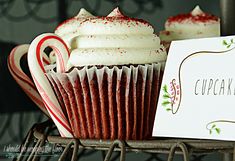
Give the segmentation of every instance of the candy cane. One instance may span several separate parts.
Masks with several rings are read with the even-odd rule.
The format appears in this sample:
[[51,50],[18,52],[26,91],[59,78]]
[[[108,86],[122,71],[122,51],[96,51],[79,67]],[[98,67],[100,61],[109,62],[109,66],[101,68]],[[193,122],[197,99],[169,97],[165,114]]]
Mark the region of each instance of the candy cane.
[[48,80],[45,75],[45,69],[42,60],[42,55],[43,51],[47,46],[51,47],[56,54],[57,62],[56,61],[57,67],[57,72],[64,72],[65,70],[65,66],[68,60],[69,56],[69,51],[66,45],[63,40],[54,34],[52,34],[47,33],[39,36],[34,39],[29,48],[28,57],[28,63],[30,71],[36,86],[50,115],[57,127],[62,137],[73,137],[70,125],[61,108],[53,90]]
[[[20,45],[15,47],[11,52],[8,58],[8,63],[7,61],[9,71],[13,77],[19,85],[34,103],[48,116],[50,116],[49,115],[37,90],[34,84],[30,78],[24,73],[20,65],[20,61],[23,57],[28,51],[29,45],[25,44],[26,45]],[[44,53],[43,59],[45,64],[46,64],[50,63],[49,59]]]

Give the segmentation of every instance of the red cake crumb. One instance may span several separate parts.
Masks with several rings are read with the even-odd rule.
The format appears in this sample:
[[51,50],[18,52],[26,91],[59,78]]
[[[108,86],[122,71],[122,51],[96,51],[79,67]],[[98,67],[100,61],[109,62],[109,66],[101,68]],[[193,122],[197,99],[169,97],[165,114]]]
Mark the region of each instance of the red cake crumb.
[[163,30],[165,31],[161,31],[161,33],[166,35],[170,35],[170,31]]

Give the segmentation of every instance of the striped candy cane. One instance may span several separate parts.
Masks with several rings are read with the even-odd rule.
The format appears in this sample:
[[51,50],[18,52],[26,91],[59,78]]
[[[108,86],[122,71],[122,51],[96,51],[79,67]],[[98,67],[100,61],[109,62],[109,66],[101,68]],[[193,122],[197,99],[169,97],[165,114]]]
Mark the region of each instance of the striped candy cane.
[[[15,47],[11,52],[8,58],[8,63],[7,61],[8,67],[8,68],[11,74],[16,81],[23,90],[34,103],[48,116],[50,116],[49,115],[37,90],[34,84],[30,78],[24,73],[20,65],[20,61],[23,57],[23,56],[27,54],[29,46],[28,44],[23,44],[25,45],[20,45]],[[44,64],[48,65],[50,62],[50,61],[46,54],[43,55],[43,60]]]
[[65,70],[65,66],[68,60],[69,56],[69,51],[66,45],[63,40],[54,34],[47,33],[45,34],[40,35],[34,39],[29,48],[28,57],[28,63],[30,71],[36,86],[50,115],[57,127],[62,137],[73,137],[70,125],[61,108],[52,88],[48,80],[45,75],[46,70],[45,70],[42,59],[43,50],[48,46],[52,48],[56,55],[57,72],[64,72]]

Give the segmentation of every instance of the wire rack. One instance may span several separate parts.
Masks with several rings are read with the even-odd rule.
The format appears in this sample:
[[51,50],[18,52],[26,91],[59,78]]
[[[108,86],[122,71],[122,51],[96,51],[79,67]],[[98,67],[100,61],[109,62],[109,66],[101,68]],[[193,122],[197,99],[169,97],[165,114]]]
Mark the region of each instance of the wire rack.
[[[71,160],[73,161],[78,160],[78,151],[81,149],[87,149],[104,152],[103,155],[103,160],[110,161],[113,153],[117,151],[119,155],[119,161],[125,161],[126,157],[126,153],[131,152],[141,153],[162,154],[167,154],[167,161],[173,161],[175,155],[182,155],[184,161],[189,161],[190,156],[194,154],[207,154],[215,152],[225,154],[233,154],[235,150],[235,146],[234,142],[222,141],[201,140],[177,139],[153,138],[149,140],[137,141],[132,140],[128,141],[116,140],[101,140],[83,139],[67,138],[63,138],[56,134],[52,134],[56,131],[55,125],[49,119],[48,121],[41,123],[36,124],[31,128],[21,146],[21,149],[27,149],[28,147],[33,145],[33,150],[25,156],[26,151],[22,150],[13,160],[31,160],[35,161],[40,159],[40,155],[38,155],[39,152],[34,149],[39,149],[47,144],[56,145],[62,149],[58,157],[58,160]],[[235,161],[235,158],[232,159]]]

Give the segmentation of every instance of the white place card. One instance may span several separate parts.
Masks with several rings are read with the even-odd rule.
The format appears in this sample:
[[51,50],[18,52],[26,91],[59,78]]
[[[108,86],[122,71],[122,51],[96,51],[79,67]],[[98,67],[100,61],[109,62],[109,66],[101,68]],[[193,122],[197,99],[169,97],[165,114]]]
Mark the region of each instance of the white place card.
[[235,141],[235,36],[227,36],[229,37],[209,38],[197,39],[178,41],[172,42],[168,55],[160,93],[157,108],[153,132],[153,136],[167,137],[188,138],[227,140]]

